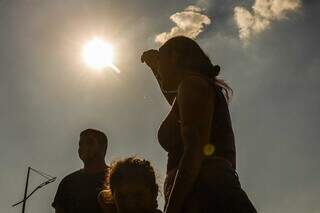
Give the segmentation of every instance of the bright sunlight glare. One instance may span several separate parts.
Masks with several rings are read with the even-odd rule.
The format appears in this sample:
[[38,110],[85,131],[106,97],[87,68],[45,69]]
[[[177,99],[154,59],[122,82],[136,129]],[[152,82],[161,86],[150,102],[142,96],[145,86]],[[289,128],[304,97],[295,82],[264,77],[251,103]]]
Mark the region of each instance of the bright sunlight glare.
[[97,70],[101,70],[107,67],[109,67],[113,68],[114,66],[112,63],[113,55],[113,51],[112,46],[101,39],[97,38],[95,38],[90,41],[84,45],[83,50],[83,58],[86,64],[93,69]]

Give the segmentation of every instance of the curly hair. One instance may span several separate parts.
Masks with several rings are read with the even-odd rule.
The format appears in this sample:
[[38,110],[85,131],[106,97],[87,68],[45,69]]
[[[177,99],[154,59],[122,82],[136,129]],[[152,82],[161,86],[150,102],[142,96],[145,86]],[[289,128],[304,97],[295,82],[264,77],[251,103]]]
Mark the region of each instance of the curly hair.
[[134,157],[129,157],[122,160],[112,162],[107,176],[105,182],[104,186],[104,190],[100,193],[101,199],[104,204],[110,205],[114,205],[113,194],[116,187],[123,183],[123,179],[128,175],[133,174],[139,174],[139,176],[150,190],[154,199],[154,207],[158,208],[157,199],[159,189],[158,185],[156,181],[156,177],[155,172],[149,161],[133,156]]

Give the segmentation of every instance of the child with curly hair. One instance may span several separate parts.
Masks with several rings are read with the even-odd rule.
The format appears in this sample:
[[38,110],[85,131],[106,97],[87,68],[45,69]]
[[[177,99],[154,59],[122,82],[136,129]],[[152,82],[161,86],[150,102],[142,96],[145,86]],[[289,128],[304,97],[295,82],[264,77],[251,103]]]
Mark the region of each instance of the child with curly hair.
[[105,182],[105,189],[100,192],[98,199],[101,207],[105,213],[161,213],[161,211],[157,209],[158,205],[157,203],[158,187],[154,170],[149,161],[135,157],[130,157],[125,159],[113,162],[110,167],[109,173]]

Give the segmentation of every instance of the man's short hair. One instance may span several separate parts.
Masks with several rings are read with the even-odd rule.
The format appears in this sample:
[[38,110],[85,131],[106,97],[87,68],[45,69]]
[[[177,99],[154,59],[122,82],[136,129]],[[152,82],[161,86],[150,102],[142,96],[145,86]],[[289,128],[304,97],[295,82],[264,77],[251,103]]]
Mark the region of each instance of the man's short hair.
[[80,133],[80,137],[83,136],[89,136],[93,137],[97,140],[99,144],[104,146],[106,151],[108,144],[108,140],[106,135],[101,131],[94,129],[87,129],[85,130]]

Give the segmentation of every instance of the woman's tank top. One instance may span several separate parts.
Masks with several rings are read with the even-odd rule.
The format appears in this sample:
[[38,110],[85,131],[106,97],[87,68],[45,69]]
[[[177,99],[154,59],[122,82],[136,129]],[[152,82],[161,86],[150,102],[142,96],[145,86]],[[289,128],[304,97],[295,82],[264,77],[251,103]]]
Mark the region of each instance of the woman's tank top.
[[[216,90],[215,105],[211,130],[210,141],[214,148],[214,153],[209,157],[218,157],[223,158],[230,162],[233,168],[236,169],[236,153],[235,148],[234,135],[231,123],[230,115],[227,102],[221,88],[217,86],[211,81],[212,88]],[[168,115],[161,125],[158,132],[158,139],[160,144],[168,153],[167,169],[167,173],[174,169],[176,169],[183,154],[183,144],[181,135],[180,130],[180,121],[177,103],[174,103],[173,107]]]

